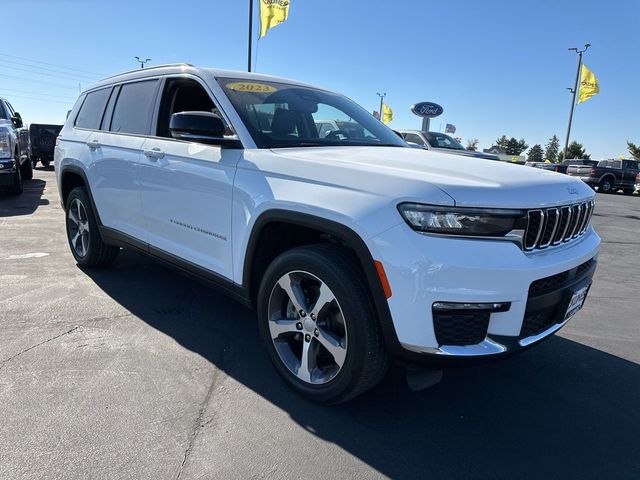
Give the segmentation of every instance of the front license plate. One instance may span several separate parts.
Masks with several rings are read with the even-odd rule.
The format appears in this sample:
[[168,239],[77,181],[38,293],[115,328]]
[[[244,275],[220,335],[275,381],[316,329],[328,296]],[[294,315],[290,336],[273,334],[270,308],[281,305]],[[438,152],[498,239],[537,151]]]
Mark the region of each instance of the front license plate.
[[584,304],[589,289],[588,285],[584,287],[573,293],[566,312],[564,319],[565,321],[571,318],[576,313],[581,309]]

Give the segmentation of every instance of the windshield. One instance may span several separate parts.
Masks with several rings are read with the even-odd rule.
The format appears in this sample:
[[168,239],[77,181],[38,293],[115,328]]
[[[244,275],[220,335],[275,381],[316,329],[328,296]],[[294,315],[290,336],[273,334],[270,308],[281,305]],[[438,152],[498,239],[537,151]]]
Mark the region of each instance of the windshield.
[[426,138],[430,145],[435,148],[442,148],[458,150],[466,150],[466,148],[464,147],[454,139],[446,134],[431,132],[423,132],[423,134]]
[[258,148],[273,148],[319,146],[388,146],[407,147],[406,143],[391,130],[358,105],[344,96],[321,90],[275,82],[222,78],[219,82],[248,129]]

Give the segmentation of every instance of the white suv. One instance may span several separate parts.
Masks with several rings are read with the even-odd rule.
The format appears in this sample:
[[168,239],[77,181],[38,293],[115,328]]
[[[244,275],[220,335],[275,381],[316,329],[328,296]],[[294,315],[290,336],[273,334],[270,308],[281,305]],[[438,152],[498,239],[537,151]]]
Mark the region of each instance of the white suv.
[[[80,96],[57,142],[55,164],[71,251],[79,265],[90,267],[111,264],[121,247],[137,249],[211,282],[258,311],[260,333],[277,371],[295,390],[317,401],[333,403],[348,400],[380,381],[392,356],[407,363],[501,355],[527,347],[559,330],[582,305],[594,274],[600,239],[590,224],[595,193],[579,180],[548,171],[412,149],[391,130],[344,96],[292,81],[261,75],[174,65],[135,71],[106,79]],[[360,124],[357,138],[340,128],[320,137],[317,125],[327,120]]]

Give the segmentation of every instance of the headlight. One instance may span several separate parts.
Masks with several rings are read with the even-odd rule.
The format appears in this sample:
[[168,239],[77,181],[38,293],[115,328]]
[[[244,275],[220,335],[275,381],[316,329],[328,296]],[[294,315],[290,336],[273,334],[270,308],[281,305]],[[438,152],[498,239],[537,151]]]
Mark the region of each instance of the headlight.
[[445,207],[411,203],[403,203],[398,206],[401,215],[410,227],[417,231],[438,234],[496,237],[502,237],[515,230],[525,230],[527,223],[526,212],[522,210],[490,209],[455,207]]
[[0,130],[0,158],[12,158],[11,151],[9,141],[9,136],[8,132]]

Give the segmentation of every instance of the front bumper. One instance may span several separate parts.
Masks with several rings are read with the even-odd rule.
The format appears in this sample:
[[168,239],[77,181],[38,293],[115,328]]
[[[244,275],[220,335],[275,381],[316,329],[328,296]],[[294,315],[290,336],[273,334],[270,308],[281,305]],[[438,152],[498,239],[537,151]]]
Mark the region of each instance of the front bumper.
[[9,186],[13,185],[14,181],[14,176],[16,169],[16,162],[12,159],[2,159],[0,162],[0,186]]
[[[389,306],[397,340],[404,352],[412,352],[412,357],[451,358],[488,357],[507,353],[527,347],[552,334],[566,324],[564,316],[572,290],[589,284],[595,271],[600,239],[591,226],[583,236],[565,244],[530,253],[523,252],[518,246],[509,242],[456,238],[441,238],[418,234],[403,223],[374,238],[373,246],[385,269],[392,291]],[[509,310],[487,314],[482,338],[471,344],[447,344],[442,341],[442,332],[437,332],[436,323],[443,321],[432,309],[434,302],[477,303],[510,303]],[[546,287],[529,291],[536,285]],[[548,283],[535,281],[551,279]]]

